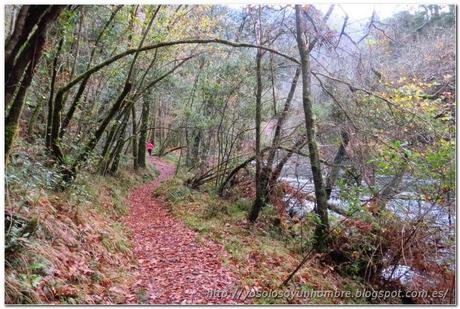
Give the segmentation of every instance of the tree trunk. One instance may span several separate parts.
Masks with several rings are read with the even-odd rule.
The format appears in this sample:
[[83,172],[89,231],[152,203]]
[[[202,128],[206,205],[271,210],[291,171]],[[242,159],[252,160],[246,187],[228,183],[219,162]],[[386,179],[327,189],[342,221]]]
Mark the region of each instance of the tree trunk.
[[291,87],[282,112],[278,117],[278,120],[275,129],[275,131],[272,143],[272,148],[269,152],[267,162],[267,166],[271,169],[277,151],[280,144],[281,138],[281,131],[286,118],[290,108],[300,74],[300,68],[297,68],[292,82],[291,83]]
[[41,110],[43,103],[42,105],[42,101],[38,102],[37,101],[37,105],[34,107],[28,126],[28,130],[27,134],[30,141],[33,141],[32,134],[33,136],[33,130],[34,132],[36,122]]
[[276,165],[274,169],[272,169],[270,177],[267,186],[268,193],[270,193],[275,185],[279,177],[284,166],[294,153],[298,153],[299,152],[301,148],[305,146],[305,139],[301,137],[294,145],[292,149],[292,151],[288,151],[288,152]]
[[329,175],[326,180],[326,189],[327,199],[329,199],[336,182],[338,175],[339,172],[341,168],[341,164],[346,157],[346,150],[345,150],[349,142],[349,137],[347,132],[343,130],[342,129],[341,136],[341,143],[334,158],[333,165],[329,174]]
[[53,62],[52,67],[52,74],[50,86],[50,92],[48,102],[48,110],[47,121],[45,141],[48,148],[51,146],[51,133],[53,117],[54,104],[54,94],[56,78],[58,69],[57,64],[60,53],[62,48],[63,40],[64,39],[60,39]]
[[[67,112],[65,117],[62,122],[60,131],[59,135],[61,139],[66,131],[66,129],[70,122],[76,110],[80,106],[80,101],[85,89],[90,78],[90,75],[87,75],[82,81],[77,91],[71,106]],[[91,51],[90,58],[86,66],[86,71],[90,68],[97,48],[99,47],[98,44],[106,30],[122,6],[118,6],[114,11],[108,21],[107,21],[98,35],[98,36]],[[72,69],[72,73],[76,70]],[[79,32],[81,32],[81,28]]]
[[119,166],[120,158],[124,144],[123,141],[126,135],[126,129],[127,125],[126,124],[128,120],[127,118],[125,123],[122,128],[120,137],[111,155],[112,161],[110,169],[110,174],[114,175],[117,171]]
[[309,155],[315,189],[316,203],[316,211],[319,217],[320,221],[315,230],[315,247],[320,250],[324,247],[329,230],[327,197],[322,177],[319,157],[319,153],[315,133],[315,122],[312,109],[311,90],[311,79],[309,53],[304,35],[306,22],[304,19],[301,5],[295,5],[296,17],[297,40],[299,52],[301,60],[302,78],[303,86],[302,93],[303,105],[305,117]]
[[103,150],[101,154],[101,158],[98,163],[98,171],[101,175],[105,175],[107,171],[110,161],[110,150],[114,142],[114,139],[117,132],[116,132],[118,127],[112,126],[112,127],[108,134],[107,135],[105,143]]
[[122,133],[120,132],[124,131],[129,118],[129,112],[125,112],[121,111],[118,115],[115,122],[112,126],[106,138],[105,144],[101,154],[102,157],[99,163],[99,172],[103,175],[105,175],[110,166],[111,162],[113,161],[113,157],[110,151],[113,145],[116,144]]
[[[262,181],[264,181],[264,197],[268,199],[270,192],[274,186],[285,163],[289,160],[292,155],[292,152],[288,152],[288,153],[277,165],[273,171],[273,165],[276,154],[280,145],[281,139],[281,131],[288,113],[295,91],[300,73],[300,68],[297,68],[292,82],[290,90],[286,99],[284,107],[282,113],[278,116],[278,120],[276,126],[271,148],[268,154],[266,166],[263,168],[264,172],[263,174],[266,179]],[[296,148],[298,143],[296,143]]]
[[[41,56],[46,40],[46,33],[48,24],[54,20],[62,9],[62,7],[55,7],[51,6],[38,23],[37,28],[34,33],[25,44],[17,60],[13,69],[19,70],[12,73],[21,78],[10,87],[6,85],[6,90],[10,91],[12,96],[16,91],[16,95],[7,116],[5,120],[5,161],[7,159],[16,135],[19,121],[22,111],[26,92],[31,83],[35,68]],[[36,23],[35,16],[36,15],[32,14],[26,17],[25,23]],[[15,44],[11,44],[10,48],[14,51],[17,45],[21,48],[23,42],[16,41]],[[26,71],[19,72],[22,68],[24,62]],[[17,67],[16,64],[22,64]]]
[[[77,170],[83,162],[85,162],[90,152],[94,149],[108,125],[115,116],[120,110],[126,97],[132,88],[131,83],[126,83],[124,88],[117,99],[117,100],[94,134],[94,135],[83,148],[82,152],[81,152],[72,165],[71,169],[69,173],[64,175],[65,176],[63,180],[68,183],[71,182],[76,175]],[[60,148],[57,144],[52,146]],[[60,152],[60,149],[57,150]]]
[[198,130],[194,130],[194,134],[191,152],[191,162],[194,166],[198,166],[199,164],[199,152],[201,143],[202,135],[201,129],[196,129]]
[[27,71],[25,72],[23,80],[21,81],[21,85],[17,93],[14,101],[5,120],[5,160],[6,162],[17,133],[19,119],[23,108],[26,91],[31,82],[33,74],[33,70],[34,66],[33,62],[30,62]]
[[81,83],[78,89],[71,106],[70,107],[65,116],[61,124],[61,127],[59,131],[59,136],[62,140],[62,138],[66,132],[66,130],[76,110],[79,106],[81,98],[88,82],[90,77],[91,76],[87,76]]
[[29,61],[34,57],[37,61],[41,55],[41,49],[38,51],[36,42],[40,41],[45,35],[49,24],[55,20],[64,7],[62,6],[39,6],[25,6],[21,8],[20,17],[17,21],[15,31],[6,44],[5,57],[5,100],[6,106],[9,106],[14,94],[18,89],[21,80],[28,66]]
[[148,99],[144,97],[144,101],[143,102],[141,120],[142,120],[140,130],[139,142],[138,149],[138,163],[139,167],[144,168],[146,168],[146,150],[145,146],[147,139],[147,134],[150,109],[150,101],[149,103],[150,96]]
[[255,117],[256,137],[255,147],[256,161],[256,173],[255,177],[256,189],[256,196],[249,214],[247,219],[251,222],[255,222],[257,220],[259,213],[261,209],[265,203],[263,195],[263,191],[265,184],[263,175],[261,175],[262,165],[261,140],[261,119],[262,97],[262,88],[261,67],[262,51],[258,48],[256,59],[256,78],[257,82],[256,97],[256,113]]
[[115,147],[109,157],[109,161],[107,166],[110,166],[110,174],[114,174],[117,172],[119,165],[120,158],[124,144],[124,139],[126,135],[126,130],[129,119],[129,113],[126,113],[123,120],[118,136],[118,141],[115,145]]
[[131,108],[132,118],[132,136],[133,134],[132,141],[132,148],[133,162],[133,166],[134,170],[137,170],[139,166],[138,165],[138,156],[137,135],[137,131],[136,116],[135,105],[133,104]]
[[222,197],[225,189],[227,185],[231,180],[241,169],[245,168],[248,164],[256,159],[256,157],[254,156],[252,156],[237,166],[232,170],[224,181],[223,181],[218,190],[218,194]]

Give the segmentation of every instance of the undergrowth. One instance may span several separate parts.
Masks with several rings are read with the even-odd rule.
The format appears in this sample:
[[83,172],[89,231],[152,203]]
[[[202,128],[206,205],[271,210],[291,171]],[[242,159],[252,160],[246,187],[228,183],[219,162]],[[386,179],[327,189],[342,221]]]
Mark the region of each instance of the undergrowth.
[[39,303],[72,304],[125,303],[126,291],[134,279],[130,274],[130,268],[134,266],[135,261],[132,255],[127,231],[122,222],[127,210],[124,200],[130,188],[152,178],[154,171],[146,171],[135,173],[123,167],[119,173],[111,177],[103,177],[88,171],[81,171],[76,180],[66,191],[58,193],[53,190],[59,179],[43,148],[26,144],[22,141],[25,147],[21,147],[12,157],[7,167],[6,173],[5,234],[5,302],[10,304]]
[[[329,265],[322,265],[320,258],[313,257],[297,274],[287,288],[280,288],[283,281],[292,270],[298,265],[304,253],[308,251],[311,247],[307,240],[312,238],[314,218],[295,223],[279,220],[278,212],[273,206],[268,206],[263,209],[257,223],[253,225],[248,224],[246,217],[252,201],[245,198],[241,198],[233,202],[221,199],[213,193],[193,191],[186,187],[180,179],[174,178],[157,188],[154,194],[165,199],[171,213],[185,222],[187,226],[198,233],[198,239],[209,238],[223,245],[229,257],[222,257],[222,264],[231,269],[240,279],[240,287],[248,291],[252,289],[257,291],[286,290],[316,291],[321,290],[343,290],[353,292],[364,287],[361,282],[340,276]],[[309,303],[313,304],[350,303],[359,303],[365,300],[358,298],[326,298],[322,297],[296,298],[266,298],[260,297],[252,300],[256,303]]]

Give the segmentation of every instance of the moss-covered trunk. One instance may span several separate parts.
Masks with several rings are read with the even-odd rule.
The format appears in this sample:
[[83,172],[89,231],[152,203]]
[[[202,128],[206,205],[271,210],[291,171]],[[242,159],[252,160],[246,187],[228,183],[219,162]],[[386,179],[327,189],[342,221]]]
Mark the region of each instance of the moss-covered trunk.
[[319,217],[320,221],[316,228],[315,235],[315,243],[317,248],[320,249],[322,248],[329,230],[327,198],[326,192],[322,177],[318,146],[316,141],[315,122],[312,108],[311,89],[311,78],[309,52],[305,38],[305,26],[306,22],[301,5],[295,5],[296,17],[297,41],[301,60],[302,80],[302,95],[303,105],[307,135],[308,149],[315,190],[316,202],[316,211]]

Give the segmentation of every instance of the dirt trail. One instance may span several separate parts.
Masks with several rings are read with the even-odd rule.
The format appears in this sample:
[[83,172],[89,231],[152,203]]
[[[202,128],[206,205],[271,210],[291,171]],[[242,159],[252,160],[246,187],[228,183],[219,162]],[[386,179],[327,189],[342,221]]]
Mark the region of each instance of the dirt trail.
[[196,233],[188,228],[180,221],[172,217],[167,211],[162,201],[154,198],[153,193],[154,189],[174,175],[174,167],[155,157],[148,159],[160,173],[159,177],[152,181],[132,190],[129,195],[128,199],[130,206],[127,224],[132,231],[131,239],[133,246],[133,255],[137,257],[139,266],[135,273],[137,281],[133,287],[131,292],[138,295],[127,299],[131,303],[141,302],[153,304],[164,304],[229,303],[235,303],[230,297],[223,299],[213,298],[210,291],[217,290],[232,289],[235,282],[234,276],[220,264],[220,257],[225,253],[221,245],[208,240],[198,243],[196,241]]

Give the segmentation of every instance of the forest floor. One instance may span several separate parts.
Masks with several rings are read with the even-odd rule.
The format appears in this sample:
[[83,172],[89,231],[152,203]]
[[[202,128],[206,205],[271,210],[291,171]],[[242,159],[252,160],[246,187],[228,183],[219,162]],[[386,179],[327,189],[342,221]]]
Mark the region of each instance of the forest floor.
[[233,303],[231,297],[218,299],[212,297],[212,291],[220,291],[233,288],[236,282],[235,276],[221,264],[221,257],[226,254],[222,245],[210,240],[197,241],[196,233],[190,229],[182,222],[170,214],[162,201],[154,197],[153,192],[161,183],[171,178],[175,174],[173,166],[155,157],[150,157],[149,162],[154,165],[159,174],[156,179],[131,190],[128,199],[130,206],[126,223],[132,232],[130,239],[133,245],[133,254],[138,258],[138,266],[135,272],[136,281],[132,288],[133,296],[127,301],[132,303],[139,302],[153,304],[183,304],[214,303]]

